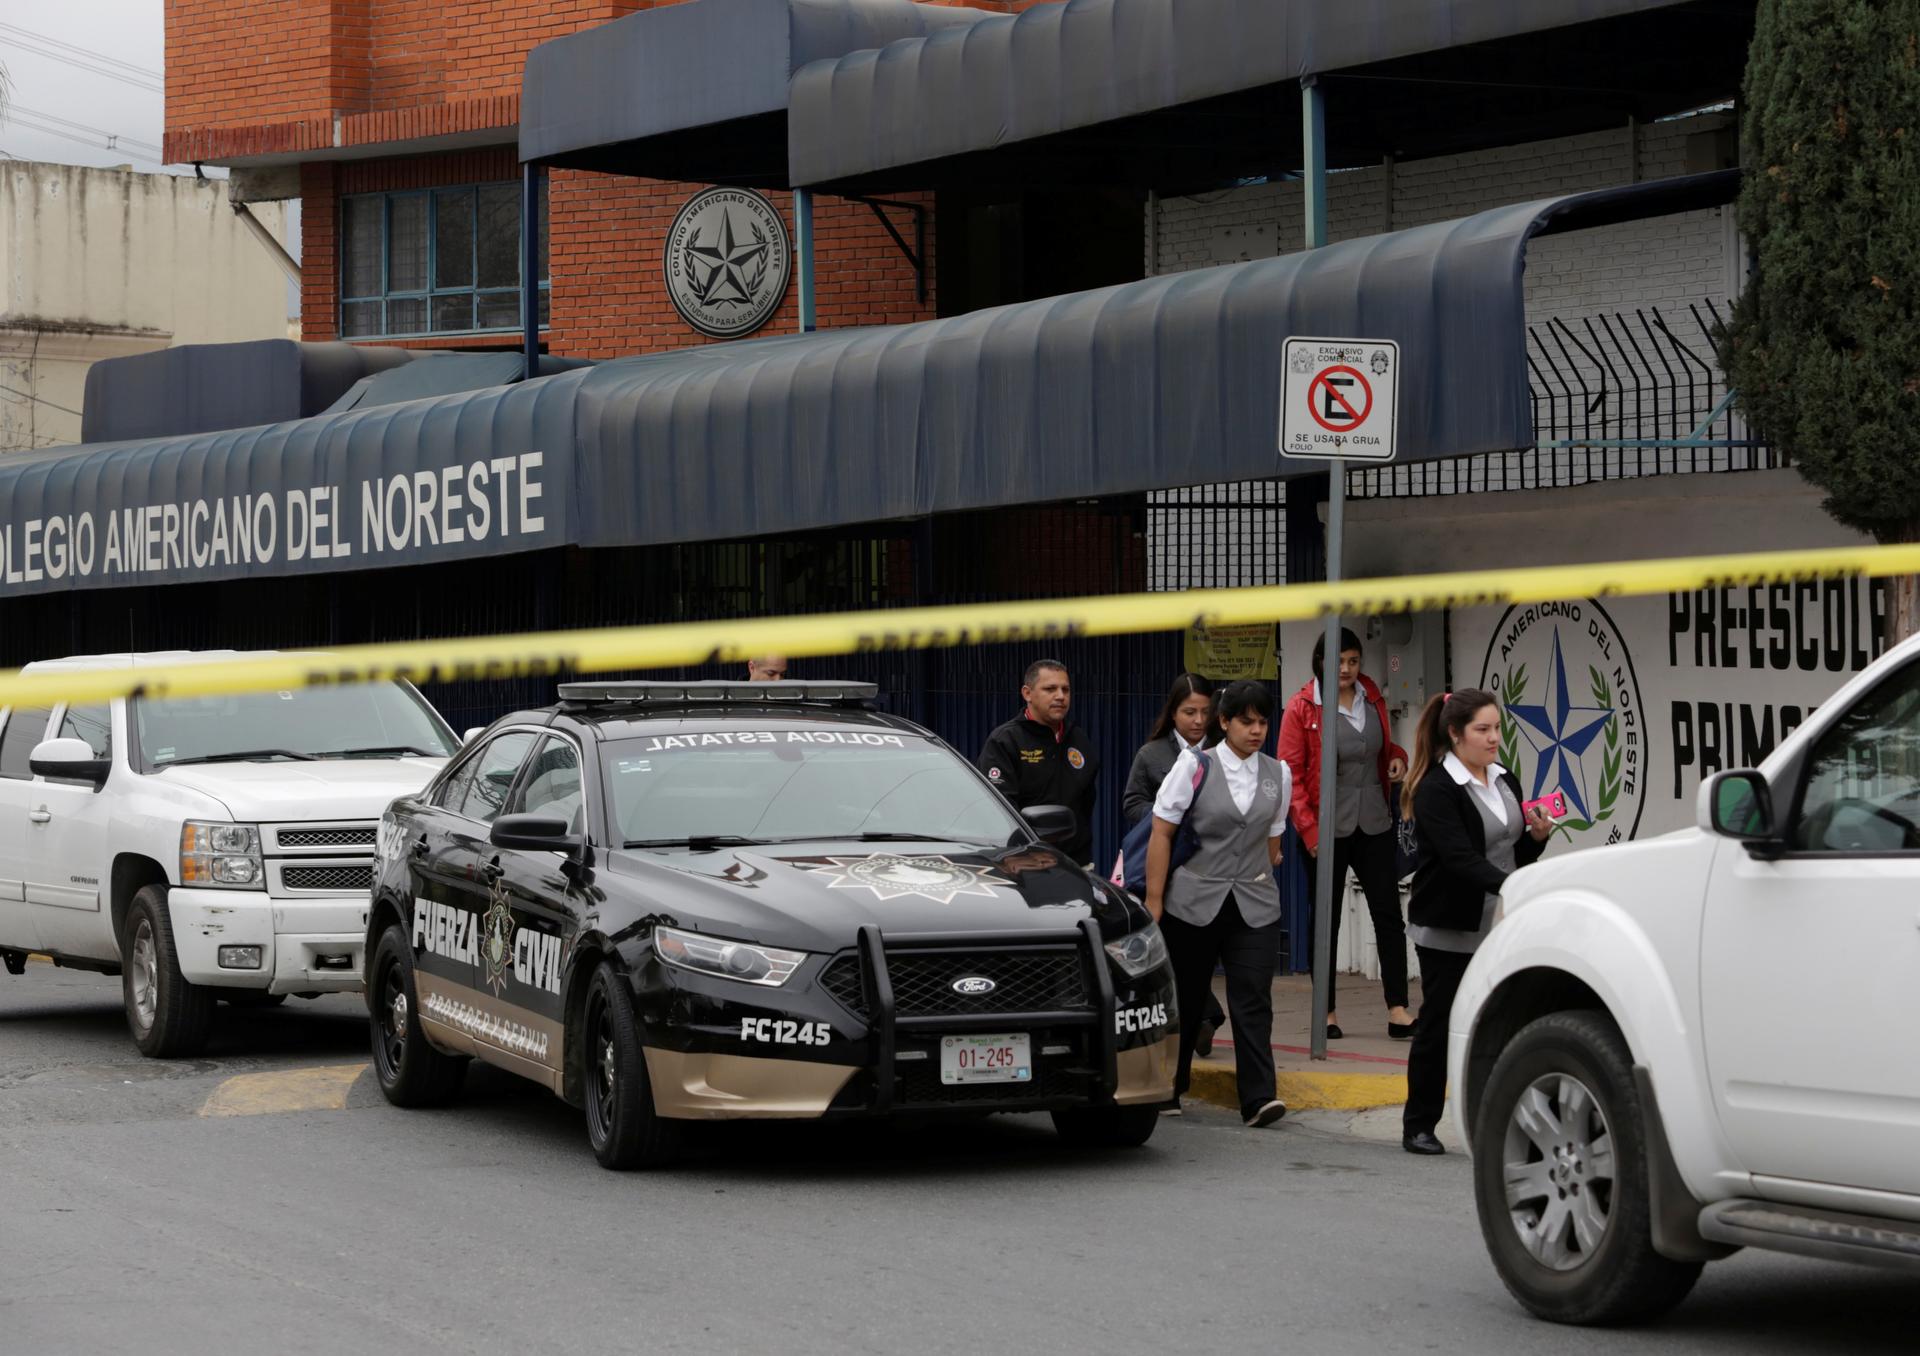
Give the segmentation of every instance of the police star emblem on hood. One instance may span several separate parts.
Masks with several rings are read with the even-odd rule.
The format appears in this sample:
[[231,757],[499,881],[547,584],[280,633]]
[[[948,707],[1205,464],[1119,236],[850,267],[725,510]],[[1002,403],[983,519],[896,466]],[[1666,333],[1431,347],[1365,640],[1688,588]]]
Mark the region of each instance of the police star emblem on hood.
[[1009,884],[986,866],[971,866],[955,862],[945,856],[877,854],[865,857],[827,857],[824,864],[810,869],[828,877],[829,889],[866,889],[882,900],[913,896],[948,905],[960,895],[993,897],[995,886]]

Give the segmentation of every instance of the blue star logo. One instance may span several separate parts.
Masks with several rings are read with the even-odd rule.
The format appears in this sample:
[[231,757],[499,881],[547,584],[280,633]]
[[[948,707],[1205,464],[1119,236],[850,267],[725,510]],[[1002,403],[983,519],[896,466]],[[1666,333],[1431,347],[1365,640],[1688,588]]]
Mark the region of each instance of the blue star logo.
[[1540,704],[1515,704],[1507,707],[1534,753],[1534,774],[1530,800],[1541,797],[1550,783],[1566,794],[1572,810],[1582,820],[1591,821],[1583,756],[1615,714],[1614,707],[1574,706],[1569,694],[1559,629],[1555,627],[1544,703]]

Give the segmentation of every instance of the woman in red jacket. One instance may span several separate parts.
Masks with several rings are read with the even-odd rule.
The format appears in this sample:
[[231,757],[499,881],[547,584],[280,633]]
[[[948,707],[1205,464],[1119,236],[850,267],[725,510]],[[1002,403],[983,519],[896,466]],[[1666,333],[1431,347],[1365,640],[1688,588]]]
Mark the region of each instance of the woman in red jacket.
[[[1407,1009],[1408,983],[1404,930],[1398,894],[1391,786],[1406,774],[1406,754],[1391,741],[1385,705],[1377,685],[1361,673],[1361,642],[1351,630],[1340,631],[1336,782],[1337,798],[1333,813],[1325,816],[1319,803],[1322,705],[1319,678],[1309,681],[1287,704],[1279,733],[1278,753],[1292,773],[1292,820],[1309,855],[1309,881],[1313,881],[1325,829],[1331,828],[1335,887],[1331,950],[1337,953],[1342,895],[1349,867],[1353,870],[1366,897],[1377,937],[1390,1036],[1402,1040],[1412,1035],[1413,1019]],[[1330,975],[1327,1026],[1328,1038],[1341,1038],[1333,981]],[[1324,670],[1324,635],[1313,651],[1314,674]]]

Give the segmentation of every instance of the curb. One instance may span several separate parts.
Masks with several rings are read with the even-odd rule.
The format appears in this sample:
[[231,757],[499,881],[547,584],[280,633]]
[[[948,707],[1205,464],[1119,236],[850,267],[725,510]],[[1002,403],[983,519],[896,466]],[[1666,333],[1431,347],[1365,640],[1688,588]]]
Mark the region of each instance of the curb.
[[[1403,1074],[1355,1074],[1280,1070],[1276,1074],[1276,1095],[1292,1110],[1362,1110],[1405,1103],[1408,1084]],[[1235,1069],[1231,1063],[1194,1059],[1192,1066],[1188,1097],[1238,1112],[1240,1108]]]

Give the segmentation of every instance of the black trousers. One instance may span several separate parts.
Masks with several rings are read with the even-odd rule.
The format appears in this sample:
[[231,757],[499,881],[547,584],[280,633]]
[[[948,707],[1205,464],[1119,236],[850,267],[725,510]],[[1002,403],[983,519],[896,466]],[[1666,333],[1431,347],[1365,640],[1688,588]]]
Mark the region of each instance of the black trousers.
[[1422,977],[1422,1003],[1409,1054],[1408,1095],[1403,1114],[1404,1135],[1435,1131],[1444,1110],[1447,1074],[1447,1032],[1451,1010],[1459,985],[1472,957],[1468,954],[1416,946]]
[[1238,1096],[1244,1117],[1253,1113],[1275,1097],[1275,1071],[1271,1047],[1272,1019],[1272,985],[1278,959],[1281,928],[1279,921],[1259,928],[1247,925],[1231,892],[1212,921],[1204,926],[1191,925],[1166,913],[1160,921],[1174,972],[1180,1019],[1180,1050],[1175,1096],[1183,1096],[1189,1085],[1192,1059],[1216,964],[1224,968],[1233,1033]]
[[[1355,873],[1367,902],[1378,943],[1383,991],[1387,1007],[1405,1006],[1408,1000],[1408,973],[1404,928],[1397,883],[1397,854],[1394,834],[1390,830],[1377,834],[1357,832],[1334,839],[1334,904],[1331,928],[1330,955],[1337,955],[1342,915],[1341,896],[1349,867]],[[1311,915],[1318,908],[1317,857],[1308,853],[1309,882],[1313,882]],[[1337,969],[1330,975],[1328,1010],[1337,1011]],[[1308,934],[1308,956],[1311,961],[1311,939],[1316,935],[1311,924]]]

